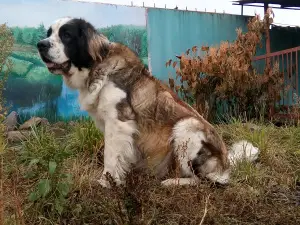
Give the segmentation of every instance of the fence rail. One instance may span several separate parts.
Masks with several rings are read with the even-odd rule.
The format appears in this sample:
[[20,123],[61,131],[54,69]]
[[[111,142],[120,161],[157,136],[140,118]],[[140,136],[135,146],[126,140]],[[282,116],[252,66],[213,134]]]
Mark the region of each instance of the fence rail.
[[299,62],[298,53],[300,50],[300,46],[296,47],[259,56],[253,57],[253,63],[256,69],[261,73],[263,73],[263,71],[268,65],[272,67],[276,61],[278,62],[280,71],[282,75],[284,80],[284,84],[281,91],[281,100],[275,105],[278,107],[274,107],[278,110],[273,110],[270,112],[270,116],[278,116],[284,118],[292,118],[296,116],[291,113],[291,107],[297,104],[297,100],[299,95],[299,72],[298,68]]

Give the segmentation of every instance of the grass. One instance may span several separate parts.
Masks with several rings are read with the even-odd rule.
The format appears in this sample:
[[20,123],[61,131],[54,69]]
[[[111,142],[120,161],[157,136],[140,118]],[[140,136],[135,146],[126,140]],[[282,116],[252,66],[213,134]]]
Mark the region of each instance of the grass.
[[248,127],[237,121],[228,125],[218,125],[217,128],[228,145],[239,139],[247,139],[260,148],[261,152],[258,163],[252,164],[241,161],[233,171],[231,184],[225,187],[219,187],[211,184],[204,180],[196,187],[173,187],[167,188],[161,187],[159,181],[147,171],[133,171],[128,176],[126,187],[114,187],[110,190],[106,190],[100,187],[95,181],[101,175],[102,163],[103,136],[90,120],[61,125],[66,134],[61,137],[57,137],[52,127],[33,128],[33,135],[23,143],[21,151],[14,151],[8,148],[3,153],[4,165],[4,177],[3,181],[5,224],[153,224],[298,224],[300,219],[300,147],[300,127],[276,127],[272,125],[259,125],[260,130],[249,131]]

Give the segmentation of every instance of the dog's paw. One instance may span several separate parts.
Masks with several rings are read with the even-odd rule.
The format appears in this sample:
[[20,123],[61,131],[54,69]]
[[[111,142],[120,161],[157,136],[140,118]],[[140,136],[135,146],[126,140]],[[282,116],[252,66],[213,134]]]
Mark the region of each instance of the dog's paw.
[[99,83],[93,82],[89,87],[88,89],[90,93],[91,93],[97,90],[97,88],[101,85],[97,84]]
[[176,182],[176,179],[167,179],[163,181],[162,180],[161,185],[165,186],[169,186],[178,185],[179,184],[178,179]]
[[198,179],[194,178],[175,178],[171,179],[167,179],[161,182],[162,185],[165,186],[171,186],[178,185],[182,186],[185,185],[189,185],[193,186],[198,184]]
[[111,188],[111,186],[109,182],[104,178],[100,178],[100,179],[96,181],[104,188]]

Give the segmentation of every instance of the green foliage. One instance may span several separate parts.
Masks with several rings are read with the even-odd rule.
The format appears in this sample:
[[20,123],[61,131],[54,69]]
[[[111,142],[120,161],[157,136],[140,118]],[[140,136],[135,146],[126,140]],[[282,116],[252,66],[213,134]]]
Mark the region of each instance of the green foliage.
[[65,143],[64,145],[57,139],[56,139],[54,134],[48,127],[34,128],[32,130],[32,134],[24,144],[24,148],[20,157],[20,163],[26,166],[26,173],[24,177],[27,179],[36,179],[34,189],[28,194],[28,200],[34,203],[36,207],[42,210],[49,210],[55,213],[61,214],[66,206],[66,198],[72,186],[72,176],[69,174],[64,172],[64,161],[73,156],[73,152],[68,150]]
[[98,151],[103,144],[103,134],[96,128],[95,124],[92,120],[88,119],[79,122],[73,127],[72,132],[69,138],[70,140],[70,144],[69,148],[72,149],[77,152],[82,152],[89,151],[90,153],[94,153],[98,152]]
[[25,51],[24,52],[20,51],[13,51],[11,55],[12,58],[13,56],[13,58],[21,60],[30,62],[34,64],[36,65],[34,66],[40,66],[44,67],[44,64],[39,55],[31,52]]
[[[33,64],[30,62],[18,59],[12,57],[8,57],[8,59],[12,62],[14,66],[11,68],[10,73],[12,73],[12,75],[22,76],[26,76],[26,75],[31,68],[32,68]],[[9,69],[6,65],[3,70],[5,72],[9,70]]]
[[48,69],[44,67],[33,67],[28,73],[26,77],[26,78],[29,82],[41,84],[47,84],[58,85],[62,85],[62,78],[59,76],[55,76],[49,73]]
[[137,53],[140,58],[147,57],[148,55],[147,31],[145,27],[141,26],[116,25],[111,27],[103,28],[99,29],[99,32],[105,35],[110,41],[117,42],[121,43],[126,45]]
[[24,44],[29,45],[36,46],[37,42],[43,38],[47,37],[46,36],[46,29],[43,24],[40,24],[37,28],[31,27],[19,28],[21,27],[12,27],[11,29],[13,33],[16,43],[20,44]]

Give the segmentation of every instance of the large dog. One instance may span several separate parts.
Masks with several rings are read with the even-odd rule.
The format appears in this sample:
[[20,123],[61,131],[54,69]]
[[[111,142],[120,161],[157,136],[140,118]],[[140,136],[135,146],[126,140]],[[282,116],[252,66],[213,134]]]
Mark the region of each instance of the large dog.
[[[196,184],[202,178],[207,178],[214,182],[227,183],[229,178],[230,164],[226,147],[222,139],[211,124],[210,124],[190,106],[181,100],[167,87],[151,76],[135,53],[127,47],[118,43],[112,43],[104,36],[98,33],[92,25],[83,19],[71,18],[63,18],[54,22],[48,30],[47,38],[40,41],[37,45],[40,55],[51,73],[63,75],[64,82],[71,88],[79,90],[79,101],[82,109],[86,110],[93,119],[96,125],[104,134],[105,141],[104,154],[104,166],[103,175],[98,182],[107,188],[109,184],[105,175],[107,171],[118,184],[122,184],[127,173],[133,165],[139,163],[141,153],[146,156],[147,165],[154,170],[157,176],[162,178],[166,176],[175,161],[179,166],[179,177],[162,181],[163,185],[182,184]],[[246,143],[248,154],[257,149],[245,141],[235,145],[238,152]]]

